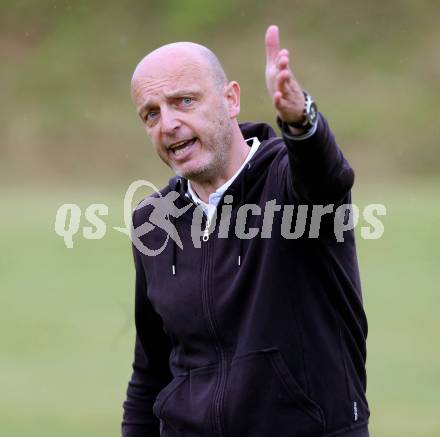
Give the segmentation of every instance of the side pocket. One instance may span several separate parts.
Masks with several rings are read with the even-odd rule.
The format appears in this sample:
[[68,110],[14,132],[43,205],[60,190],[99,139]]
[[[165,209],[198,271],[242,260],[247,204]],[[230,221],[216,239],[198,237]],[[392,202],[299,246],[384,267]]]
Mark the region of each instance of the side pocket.
[[153,408],[153,412],[161,421],[162,419],[161,414],[164,407],[168,399],[176,392],[180,385],[184,382],[188,375],[180,375],[175,377],[172,381],[161,390],[157,396],[152,408]]
[[288,368],[288,367],[279,351],[275,349],[273,353],[268,354],[268,357],[271,361],[272,365],[280,380],[285,386],[286,390],[289,392],[291,400],[301,409],[314,420],[325,428],[325,418],[322,409],[314,401],[309,398],[298,384]]
[[254,437],[258,435],[271,435],[275,432],[279,435],[294,437],[316,437],[324,435],[326,426],[323,412],[320,407],[305,394],[291,373],[279,350],[275,347],[255,351],[235,358],[231,365],[226,396],[226,419],[230,435],[238,435],[242,437]]
[[153,413],[163,422],[162,429],[164,436],[171,437],[197,437],[201,435],[210,435],[210,410],[218,373],[216,365],[209,365],[192,369],[188,373],[177,376],[159,393],[153,406]]

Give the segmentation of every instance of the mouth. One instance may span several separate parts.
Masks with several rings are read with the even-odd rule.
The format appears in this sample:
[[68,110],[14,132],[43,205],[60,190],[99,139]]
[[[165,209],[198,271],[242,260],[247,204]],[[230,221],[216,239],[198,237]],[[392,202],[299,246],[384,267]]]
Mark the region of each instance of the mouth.
[[175,158],[182,158],[189,153],[190,150],[196,141],[198,139],[196,138],[180,141],[170,145],[168,148]]

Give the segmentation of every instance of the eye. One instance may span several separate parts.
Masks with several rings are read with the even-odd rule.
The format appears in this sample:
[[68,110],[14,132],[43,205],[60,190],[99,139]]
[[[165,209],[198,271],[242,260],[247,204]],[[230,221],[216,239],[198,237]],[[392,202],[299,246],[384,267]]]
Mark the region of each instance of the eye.
[[145,114],[144,119],[146,121],[151,121],[155,119],[158,115],[158,111],[152,110],[150,110]]
[[182,100],[183,105],[187,106],[191,104],[193,101],[194,100],[190,97],[183,97]]

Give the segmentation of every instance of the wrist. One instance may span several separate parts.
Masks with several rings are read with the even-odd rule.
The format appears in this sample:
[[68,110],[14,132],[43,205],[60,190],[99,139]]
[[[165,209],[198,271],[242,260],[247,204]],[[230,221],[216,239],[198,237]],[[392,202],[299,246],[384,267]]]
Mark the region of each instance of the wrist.
[[278,117],[282,125],[278,123],[282,129],[295,135],[300,135],[312,129],[315,125],[317,121],[318,115],[318,109],[316,104],[310,94],[303,90],[304,98],[304,106],[302,116],[298,121],[293,122],[289,122],[284,120],[280,117]]
[[301,135],[307,132],[307,129],[303,128],[295,127],[293,126],[289,123],[285,123],[284,128],[281,129],[283,129],[288,133],[294,135]]
[[313,136],[316,132],[318,128],[319,120],[319,113],[316,122],[311,128],[307,129],[302,129],[292,128],[279,117],[277,117],[277,123],[281,131],[283,138],[290,140],[297,141],[304,140]]

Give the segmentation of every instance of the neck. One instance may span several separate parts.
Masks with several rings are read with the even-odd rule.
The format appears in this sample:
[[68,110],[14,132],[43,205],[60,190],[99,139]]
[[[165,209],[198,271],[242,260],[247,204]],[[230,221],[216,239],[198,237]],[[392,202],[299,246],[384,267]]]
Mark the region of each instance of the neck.
[[208,202],[209,196],[230,179],[238,170],[246,159],[250,149],[244,139],[237,123],[234,127],[234,131],[233,136],[234,140],[232,143],[227,162],[223,169],[214,176],[203,180],[190,180],[192,187],[202,201]]

